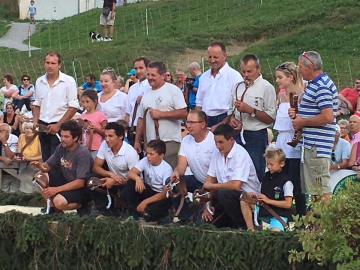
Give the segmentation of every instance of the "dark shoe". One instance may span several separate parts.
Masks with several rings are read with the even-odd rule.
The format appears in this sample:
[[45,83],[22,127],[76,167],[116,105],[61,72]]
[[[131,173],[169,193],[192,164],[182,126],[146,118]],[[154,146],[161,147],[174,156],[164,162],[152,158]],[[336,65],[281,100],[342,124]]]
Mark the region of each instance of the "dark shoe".
[[83,203],[81,207],[78,209],[77,210],[77,214],[78,212],[79,216],[82,216],[89,215],[92,210],[91,211],[91,206],[87,203]]
[[42,207],[41,209],[41,213],[46,213],[47,207]]
[[173,223],[173,217],[170,215],[169,215],[165,217],[157,220],[157,224],[160,225],[167,225]]
[[153,217],[148,215],[144,215],[144,221],[147,222],[155,222],[158,220],[154,218]]

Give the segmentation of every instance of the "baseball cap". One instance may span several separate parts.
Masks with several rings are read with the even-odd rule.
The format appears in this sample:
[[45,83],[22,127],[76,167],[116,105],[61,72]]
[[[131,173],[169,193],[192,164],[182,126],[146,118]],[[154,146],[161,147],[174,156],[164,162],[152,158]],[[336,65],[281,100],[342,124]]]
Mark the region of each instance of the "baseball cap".
[[135,75],[136,74],[135,69],[131,69],[127,74],[127,76]]

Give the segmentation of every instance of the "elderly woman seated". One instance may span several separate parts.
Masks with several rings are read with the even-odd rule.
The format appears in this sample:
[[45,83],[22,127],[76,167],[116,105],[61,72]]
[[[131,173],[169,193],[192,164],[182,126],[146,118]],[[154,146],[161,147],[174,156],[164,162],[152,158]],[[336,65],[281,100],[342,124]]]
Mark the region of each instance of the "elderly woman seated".
[[42,157],[41,154],[40,144],[38,136],[34,133],[33,128],[33,123],[29,122],[25,122],[22,124],[22,128],[25,132],[19,136],[17,152],[14,158],[19,164],[20,171],[18,175],[16,171],[11,169],[6,171],[15,177],[20,180],[20,186],[19,191],[26,193],[31,193],[38,190],[32,185],[32,181],[34,174],[39,170],[32,166],[28,166],[29,162],[34,161],[40,161]]

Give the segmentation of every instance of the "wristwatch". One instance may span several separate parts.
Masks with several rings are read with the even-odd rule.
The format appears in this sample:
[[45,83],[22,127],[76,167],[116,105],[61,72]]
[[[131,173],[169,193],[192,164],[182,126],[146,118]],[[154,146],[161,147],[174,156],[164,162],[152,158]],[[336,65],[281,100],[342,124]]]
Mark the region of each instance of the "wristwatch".
[[256,109],[254,107],[254,109],[250,116],[253,117],[257,116],[256,115]]
[[6,143],[2,145],[4,146],[4,147],[9,145]]
[[338,171],[339,170],[341,169],[339,163],[337,166]]

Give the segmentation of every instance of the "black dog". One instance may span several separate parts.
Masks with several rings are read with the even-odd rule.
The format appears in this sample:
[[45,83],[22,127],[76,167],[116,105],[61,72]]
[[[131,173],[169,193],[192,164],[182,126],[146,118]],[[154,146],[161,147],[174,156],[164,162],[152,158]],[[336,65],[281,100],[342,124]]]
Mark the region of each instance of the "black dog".
[[103,41],[103,39],[100,34],[95,33],[97,32],[91,31],[90,30],[89,35],[92,40],[92,44],[95,40],[98,42]]

